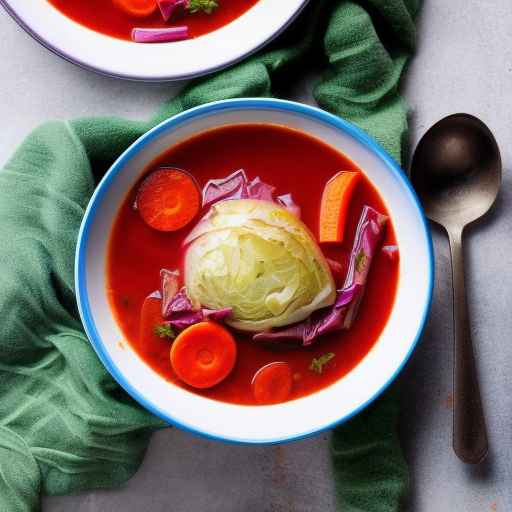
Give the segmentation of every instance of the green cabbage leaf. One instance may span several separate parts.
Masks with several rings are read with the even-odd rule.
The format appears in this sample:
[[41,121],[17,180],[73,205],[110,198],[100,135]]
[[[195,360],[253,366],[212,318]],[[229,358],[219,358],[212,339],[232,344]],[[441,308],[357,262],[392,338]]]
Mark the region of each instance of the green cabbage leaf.
[[188,246],[185,259],[185,286],[191,300],[211,309],[232,308],[232,314],[226,322],[234,328],[246,331],[259,332],[305,320],[313,311],[333,304],[336,295],[335,284],[326,260],[308,228],[293,214],[282,207],[268,201],[241,199],[224,201],[215,204],[191,233],[185,242]]

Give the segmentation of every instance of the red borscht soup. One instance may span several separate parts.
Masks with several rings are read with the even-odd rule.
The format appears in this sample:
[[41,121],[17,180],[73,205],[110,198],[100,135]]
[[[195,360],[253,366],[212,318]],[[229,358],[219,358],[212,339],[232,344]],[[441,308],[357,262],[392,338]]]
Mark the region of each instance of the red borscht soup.
[[[47,0],[64,14],[75,21],[95,31],[117,38],[139,42],[164,42],[197,37],[218,29],[239,17],[256,4],[258,0],[86,0]],[[134,29],[159,29],[164,31],[154,34],[149,31],[146,38],[140,39],[133,33]],[[185,29],[179,32],[171,30],[177,28]]]
[[171,383],[210,399],[245,405],[275,404],[309,395],[337,381],[353,369],[371,349],[385,327],[393,307],[399,276],[398,250],[391,217],[377,190],[358,167],[342,154],[314,137],[280,125],[246,124],[212,129],[173,146],[150,166],[122,204],[111,235],[107,265],[108,296],[116,318],[128,343],[153,370]]

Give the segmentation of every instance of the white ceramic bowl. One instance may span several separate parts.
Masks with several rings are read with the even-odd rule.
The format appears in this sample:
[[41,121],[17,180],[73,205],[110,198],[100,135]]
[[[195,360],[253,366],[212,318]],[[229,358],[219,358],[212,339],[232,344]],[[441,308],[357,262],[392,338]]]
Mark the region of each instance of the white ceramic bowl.
[[[418,341],[430,306],[433,281],[433,259],[430,235],[418,200],[407,179],[395,162],[378,144],[356,127],[319,109],[291,102],[267,99],[244,99],[218,102],[198,107],[169,119],[144,135],[120,156],[96,189],[85,214],[79,236],[76,257],[76,290],[81,317],[92,345],[111,374],[142,405],[167,421],[190,431],[226,441],[257,443],[281,442],[300,438],[322,431],[348,419],[373,401],[393,380],[404,365]],[[322,140],[344,153],[360,167],[379,190],[391,214],[400,250],[400,275],[396,301],[389,320],[382,334],[371,350],[351,372],[332,385],[312,395],[282,404],[270,406],[242,406],[219,402],[189,392],[166,381],[141,360],[131,348],[121,349],[118,345],[123,335],[111,312],[105,289],[107,245],[113,223],[120,205],[145,168],[159,155],[171,146],[207,129],[231,124],[255,122],[284,125],[301,130]]]
[[1,4],[25,30],[49,50],[78,65],[107,75],[136,80],[155,81],[186,79],[209,73],[234,63],[262,47],[282,31],[298,14],[309,0],[260,0],[257,4],[235,21],[209,34],[193,39],[179,42],[156,44],[138,44],[109,37],[82,26],[64,15],[46,0],[0,0]]

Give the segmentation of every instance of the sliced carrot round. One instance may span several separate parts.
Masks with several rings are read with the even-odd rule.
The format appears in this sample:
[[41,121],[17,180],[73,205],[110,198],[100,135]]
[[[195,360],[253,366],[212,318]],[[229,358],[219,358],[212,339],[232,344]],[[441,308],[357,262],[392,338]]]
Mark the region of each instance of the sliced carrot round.
[[291,369],[288,363],[284,362],[273,362],[263,367],[257,371],[253,378],[252,384],[253,394],[258,403],[267,405],[280,403],[286,401],[290,394],[292,389],[293,377]]
[[145,17],[149,16],[155,12],[157,8],[157,4],[156,0],[113,0],[114,5],[121,9],[128,14],[135,17]]
[[224,380],[231,372],[235,364],[237,352],[236,343],[230,332],[218,324],[211,322],[202,322],[191,326],[180,333],[172,345],[170,354],[171,364],[177,376],[187,384],[193,387],[202,389],[212,387]]
[[179,230],[192,221],[199,211],[201,199],[199,189],[193,177],[189,174],[181,170],[173,168],[161,168],[150,174],[142,183],[139,189],[136,201],[136,206],[143,220],[151,227],[157,230],[169,232]]

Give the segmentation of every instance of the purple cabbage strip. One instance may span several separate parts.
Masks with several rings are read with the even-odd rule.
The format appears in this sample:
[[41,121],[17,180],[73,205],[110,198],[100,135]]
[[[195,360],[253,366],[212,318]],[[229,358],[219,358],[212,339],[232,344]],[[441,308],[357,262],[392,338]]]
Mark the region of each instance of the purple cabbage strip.
[[170,308],[174,298],[178,292],[179,288],[179,271],[175,270],[173,271],[165,269],[160,270],[160,295],[162,299],[162,315],[165,319],[170,313]]
[[232,308],[225,308],[217,310],[204,309],[191,310],[172,313],[169,318],[165,323],[170,325],[180,331],[195,324],[206,320],[210,320],[218,322],[221,322],[232,314]]
[[180,27],[156,28],[133,28],[131,35],[132,41],[139,43],[150,43],[173,42],[183,40],[189,38],[188,26],[178,26]]
[[356,232],[354,243],[351,253],[349,267],[344,285],[337,293],[335,303],[331,306],[315,312],[306,320],[292,326],[267,332],[258,333],[253,336],[254,341],[271,341],[278,342],[290,340],[298,340],[305,346],[312,344],[321,336],[328,333],[350,328],[355,320],[363,295],[371,263],[384,234],[384,229],[387,217],[368,206],[364,206]]
[[225,308],[217,310],[205,309],[206,308],[201,309],[204,319],[207,319],[220,322],[224,320],[229,317],[232,313],[232,307],[227,307],[229,308]]
[[224,200],[241,199],[252,199],[263,200],[275,203],[285,208],[300,218],[300,207],[293,200],[291,194],[285,194],[274,199],[275,187],[262,181],[259,177],[255,177],[252,181],[248,180],[244,170],[241,169],[222,179],[209,180],[206,184],[203,190],[203,208],[209,207],[216,203]]
[[195,312],[196,310],[193,306],[186,292],[185,288],[182,288],[173,298],[169,304],[168,308],[166,312],[165,318],[169,318],[175,315],[189,314],[191,312]]
[[258,177],[256,177],[249,183],[248,188],[248,194],[249,198],[263,200],[272,202],[274,201],[273,196],[275,191],[275,187],[264,182]]
[[293,199],[292,194],[288,193],[277,197],[276,200],[277,203],[287,209],[291,213],[295,215],[299,218],[301,217],[301,210],[300,206],[295,203]]
[[194,311],[192,309],[191,311],[179,313],[172,315],[166,323],[170,325],[180,331],[185,329],[190,326],[203,321],[204,317],[201,310]]
[[361,291],[361,285],[355,284],[350,287],[339,290],[335,303],[331,306],[315,312],[304,321],[294,325],[277,330],[258,333],[253,336],[253,341],[273,341],[300,340],[304,346],[310,345],[319,337],[325,334],[343,329],[345,316],[347,310],[347,306],[356,298]]
[[211,320],[220,322],[224,320],[232,314],[232,308],[225,308],[217,310],[195,308],[188,296],[184,287],[179,290],[179,271],[176,270],[172,271],[165,269],[160,270],[161,282],[161,287],[160,291],[153,292],[151,296],[157,298],[162,298],[162,315],[166,322],[163,322],[179,330],[182,330],[196,323],[206,320]]
[[163,18],[165,22],[169,21],[172,16],[178,11],[184,10],[187,6],[189,0],[157,0],[157,4]]
[[344,328],[349,329],[352,325],[357,315],[358,310],[364,294],[367,278],[373,258],[379,245],[382,241],[384,234],[384,228],[387,220],[386,216],[379,213],[374,209],[368,206],[364,206],[362,214],[356,232],[354,243],[351,254],[349,268],[344,288],[353,284],[360,284],[363,288],[353,302],[349,305],[345,319]]
[[203,201],[202,206],[205,208],[210,206],[219,201],[230,199],[245,199],[249,197],[248,192],[248,181],[244,170],[241,169],[222,179],[214,179],[207,182],[203,190]]

